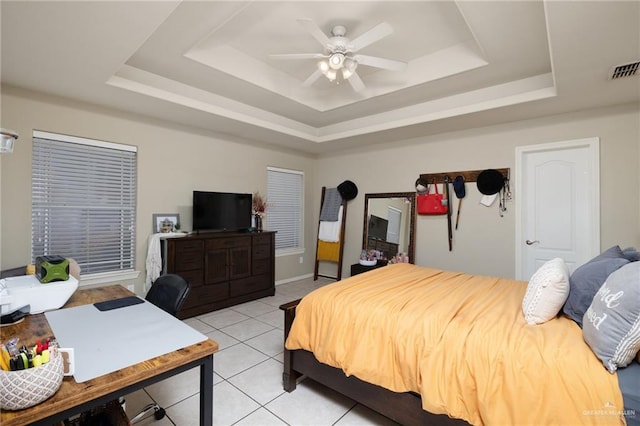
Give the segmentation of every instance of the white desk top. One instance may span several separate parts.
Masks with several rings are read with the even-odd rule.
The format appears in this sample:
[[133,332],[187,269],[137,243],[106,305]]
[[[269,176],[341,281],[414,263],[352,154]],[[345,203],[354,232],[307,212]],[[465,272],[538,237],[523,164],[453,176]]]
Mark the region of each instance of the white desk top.
[[46,312],[45,315],[61,348],[74,348],[75,360],[75,370],[74,379],[80,383],[179,349],[204,341],[207,337],[147,301],[143,303],[106,311],[100,311],[92,304]]

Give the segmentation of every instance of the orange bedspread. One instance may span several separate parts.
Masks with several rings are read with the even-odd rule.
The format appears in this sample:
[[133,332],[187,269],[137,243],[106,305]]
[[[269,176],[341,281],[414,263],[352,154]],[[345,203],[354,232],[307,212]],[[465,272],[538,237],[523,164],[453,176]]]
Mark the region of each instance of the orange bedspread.
[[444,414],[478,425],[552,424],[567,425],[590,424],[625,424],[619,413],[624,408],[616,376],[608,373],[583,340],[580,328],[571,319],[559,318],[537,326],[526,325],[520,307],[526,290],[526,282],[443,271],[398,263],[322,287],[303,298],[296,310],[296,318],[286,343],[286,348],[311,350],[319,361],[341,369],[348,374],[397,392],[414,391],[422,395],[423,408],[431,413]]

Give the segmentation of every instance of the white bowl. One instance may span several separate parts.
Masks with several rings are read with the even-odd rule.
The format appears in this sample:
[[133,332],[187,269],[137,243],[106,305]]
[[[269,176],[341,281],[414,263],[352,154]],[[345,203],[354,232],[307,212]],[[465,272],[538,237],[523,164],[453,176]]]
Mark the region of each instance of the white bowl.
[[359,262],[361,265],[366,266],[373,266],[377,264],[377,260],[376,259],[372,260],[366,260],[360,259]]

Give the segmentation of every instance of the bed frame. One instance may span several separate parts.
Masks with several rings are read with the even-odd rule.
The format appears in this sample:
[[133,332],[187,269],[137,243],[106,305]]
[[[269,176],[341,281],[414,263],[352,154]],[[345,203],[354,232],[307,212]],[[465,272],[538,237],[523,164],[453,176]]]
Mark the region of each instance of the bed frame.
[[[411,392],[399,393],[363,381],[353,376],[347,377],[342,370],[319,362],[312,353],[304,350],[288,350],[285,348],[284,357],[283,388],[288,392],[295,390],[298,380],[304,376],[322,384],[387,417],[403,425],[469,425],[466,422],[443,415],[432,414],[422,409],[421,398],[419,394]],[[285,327],[284,334],[285,341],[290,331],[300,299],[279,306],[284,312]]]

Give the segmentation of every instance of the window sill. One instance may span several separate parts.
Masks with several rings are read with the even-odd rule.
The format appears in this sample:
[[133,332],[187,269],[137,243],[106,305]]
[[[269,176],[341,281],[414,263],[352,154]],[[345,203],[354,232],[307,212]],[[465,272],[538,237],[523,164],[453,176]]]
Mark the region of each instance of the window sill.
[[137,279],[141,271],[131,270],[123,271],[103,273],[87,275],[81,275],[79,285],[80,287],[100,284],[111,283],[117,283],[120,281],[126,280]]
[[275,257],[280,257],[284,256],[295,255],[304,254],[305,251],[304,248],[291,248],[287,249],[276,249],[275,253]]

